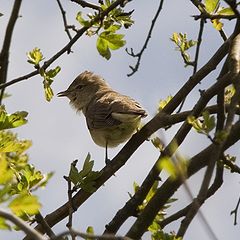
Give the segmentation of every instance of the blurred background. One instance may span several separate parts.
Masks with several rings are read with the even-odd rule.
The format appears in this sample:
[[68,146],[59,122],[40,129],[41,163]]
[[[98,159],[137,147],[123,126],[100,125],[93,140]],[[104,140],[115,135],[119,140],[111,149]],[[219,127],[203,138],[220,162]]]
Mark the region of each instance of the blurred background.
[[[101,57],[96,50],[96,37],[83,36],[72,48],[73,54],[65,54],[55,62],[51,67],[61,66],[61,71],[57,76],[52,86],[55,94],[66,89],[76,76],[83,71],[90,70],[104,77],[112,88],[137,100],[148,111],[148,117],[143,121],[147,122],[156,114],[159,101],[170,95],[174,95],[192,74],[192,67],[185,68],[179,52],[175,51],[175,47],[170,38],[174,32],[182,32],[188,34],[189,39],[197,39],[199,27],[199,21],[194,21],[191,16],[198,13],[194,6],[188,1],[169,0],[164,2],[163,9],[158,19],[149,44],[142,58],[139,69],[132,77],[126,77],[130,71],[129,65],[134,65],[136,60],[127,54],[124,48],[112,52],[112,58],[108,61]],[[70,165],[73,160],[78,159],[79,168],[89,152],[95,162],[94,169],[99,171],[104,165],[104,149],[95,145],[90,136],[87,129],[84,116],[75,112],[69,105],[67,99],[54,97],[50,103],[45,101],[41,77],[37,76],[30,79],[11,86],[5,91],[12,95],[4,101],[8,113],[23,110],[29,112],[27,124],[15,130],[20,138],[32,139],[33,145],[29,150],[30,162],[43,172],[54,171],[54,175],[45,189],[37,192],[43,206],[41,211],[44,216],[57,208],[67,201],[67,184],[63,177],[68,174]],[[27,61],[27,53],[36,47],[40,48],[45,58],[49,59],[69,41],[64,28],[61,14],[56,1],[40,0],[24,0],[20,12],[21,16],[17,21],[12,40],[8,80],[24,75],[32,71],[33,67]],[[141,183],[160,154],[150,142],[145,142],[121,169],[82,206],[74,216],[74,228],[84,232],[88,226],[93,226],[95,233],[100,234],[104,231],[104,227],[129,198],[128,192],[133,192],[133,182]],[[223,187],[213,197],[209,199],[201,210],[205,216],[209,224],[219,239],[238,239],[240,227],[233,225],[233,217],[229,213],[235,208],[239,195],[239,177],[232,174],[225,174]],[[154,15],[159,5],[159,1],[151,0],[147,1],[133,1],[126,6],[128,10],[134,9],[133,17],[135,24],[128,30],[123,30],[127,42],[126,47],[133,48],[136,53],[140,50],[144,42]],[[218,32],[208,23],[205,28],[199,61],[199,67],[203,65],[221,44],[222,40]],[[208,140],[192,131],[181,148],[181,153],[188,158],[209,144]],[[200,217],[196,217],[186,234],[185,239],[211,239]],[[4,14],[0,19],[0,39],[2,43],[7,22],[10,16],[13,0],[0,0],[0,12]],[[84,11],[81,7],[70,1],[62,0],[63,6],[67,13],[68,24],[80,27],[75,19],[77,11]],[[190,109],[199,97],[199,89],[205,89],[207,81],[214,81],[217,75],[212,74],[198,86],[186,101],[184,109]],[[180,189],[174,197],[178,199],[167,212],[172,213],[184,206],[190,201],[184,189]],[[193,193],[197,193],[201,182],[203,170],[188,182]],[[0,240],[20,239],[24,234],[16,232],[0,232]],[[168,142],[177,130],[177,126],[166,131],[159,130],[156,134]],[[65,230],[66,219],[54,227],[55,232],[59,233]],[[134,219],[130,219],[121,229],[120,234],[124,234]],[[232,22],[226,22],[225,27],[227,34],[232,34]],[[178,224],[174,223],[167,227],[166,231],[178,231]],[[110,157],[114,157],[123,145],[109,151]],[[239,156],[239,150],[236,146],[231,153]],[[85,14],[91,10],[84,9]],[[142,239],[149,239],[148,235]],[[167,173],[162,178],[167,178]]]

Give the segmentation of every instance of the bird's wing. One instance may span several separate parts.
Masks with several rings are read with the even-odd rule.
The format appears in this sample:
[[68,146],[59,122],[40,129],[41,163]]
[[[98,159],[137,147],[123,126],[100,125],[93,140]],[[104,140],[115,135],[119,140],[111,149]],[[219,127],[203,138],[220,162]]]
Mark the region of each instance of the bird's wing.
[[132,121],[130,120],[136,118],[140,117],[144,117],[147,115],[144,109],[134,100],[127,96],[118,93],[113,91],[105,94],[90,103],[87,109],[86,114],[87,124],[89,129],[95,128],[102,128],[114,126],[121,124],[123,122]]

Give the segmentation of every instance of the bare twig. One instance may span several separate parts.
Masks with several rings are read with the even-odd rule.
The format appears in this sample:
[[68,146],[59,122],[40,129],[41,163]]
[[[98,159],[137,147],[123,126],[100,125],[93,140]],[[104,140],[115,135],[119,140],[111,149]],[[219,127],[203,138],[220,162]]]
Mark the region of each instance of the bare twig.
[[0,215],[1,217],[6,219],[10,221],[20,228],[23,231],[31,237],[31,239],[40,240],[45,240],[45,238],[39,233],[34,229],[32,228],[21,219],[14,215],[2,209],[0,209]]
[[237,204],[234,210],[231,211],[230,215],[234,215],[234,225],[237,225],[237,220],[238,210],[240,203],[240,196],[237,203]]
[[66,11],[64,10],[60,0],[56,0],[60,9],[62,16],[64,25],[64,29],[67,34],[68,37],[71,41],[72,37],[69,31],[69,25],[67,24]]
[[[9,51],[11,43],[13,32],[16,21],[18,17],[19,12],[22,1],[23,0],[15,0],[12,11],[6,30],[5,37],[4,36],[3,44],[0,55],[0,84],[2,84],[6,83],[7,79],[7,75],[9,58]],[[0,98],[0,105],[2,100],[4,92],[4,86],[1,91]]]
[[164,0],[161,0],[160,3],[160,4],[154,17],[148,33],[144,44],[140,52],[136,54],[134,53],[132,47],[130,53],[128,49],[126,49],[126,51],[129,55],[133,57],[137,57],[137,64],[136,62],[135,66],[129,66],[132,71],[131,73],[127,74],[128,77],[132,76],[138,69],[140,64],[141,58],[143,54],[143,53],[147,47],[149,41],[151,37],[153,29],[155,25],[157,19],[161,11],[163,4]]
[[[198,62],[200,50],[200,48],[202,41],[202,37],[204,28],[204,24],[205,22],[206,21],[202,20],[201,19],[200,24],[198,36],[196,49],[195,56],[194,60],[192,66],[193,64],[193,75],[197,72]],[[177,111],[178,114],[182,109],[186,99],[183,99],[183,100]]]
[[83,7],[84,9],[86,7],[100,11],[102,10],[100,6],[87,2],[83,0],[71,0],[71,1],[76,3]]

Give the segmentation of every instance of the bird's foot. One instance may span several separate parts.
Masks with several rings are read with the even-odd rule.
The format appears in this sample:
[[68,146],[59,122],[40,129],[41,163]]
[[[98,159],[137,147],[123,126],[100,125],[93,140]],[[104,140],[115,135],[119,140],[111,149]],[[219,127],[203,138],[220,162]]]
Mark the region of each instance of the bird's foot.
[[105,164],[108,165],[111,161],[109,158],[105,158]]

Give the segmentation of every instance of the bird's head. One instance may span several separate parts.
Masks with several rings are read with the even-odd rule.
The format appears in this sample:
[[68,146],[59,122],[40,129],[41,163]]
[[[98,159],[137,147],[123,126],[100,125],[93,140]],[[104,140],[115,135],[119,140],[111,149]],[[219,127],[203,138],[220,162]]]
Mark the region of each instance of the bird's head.
[[83,110],[95,96],[97,92],[103,88],[104,88],[108,87],[107,83],[104,80],[104,79],[97,75],[89,71],[85,71],[79,75],[70,85],[67,90],[58,93],[57,96],[60,97],[67,96],[70,100],[70,104],[79,111]]

